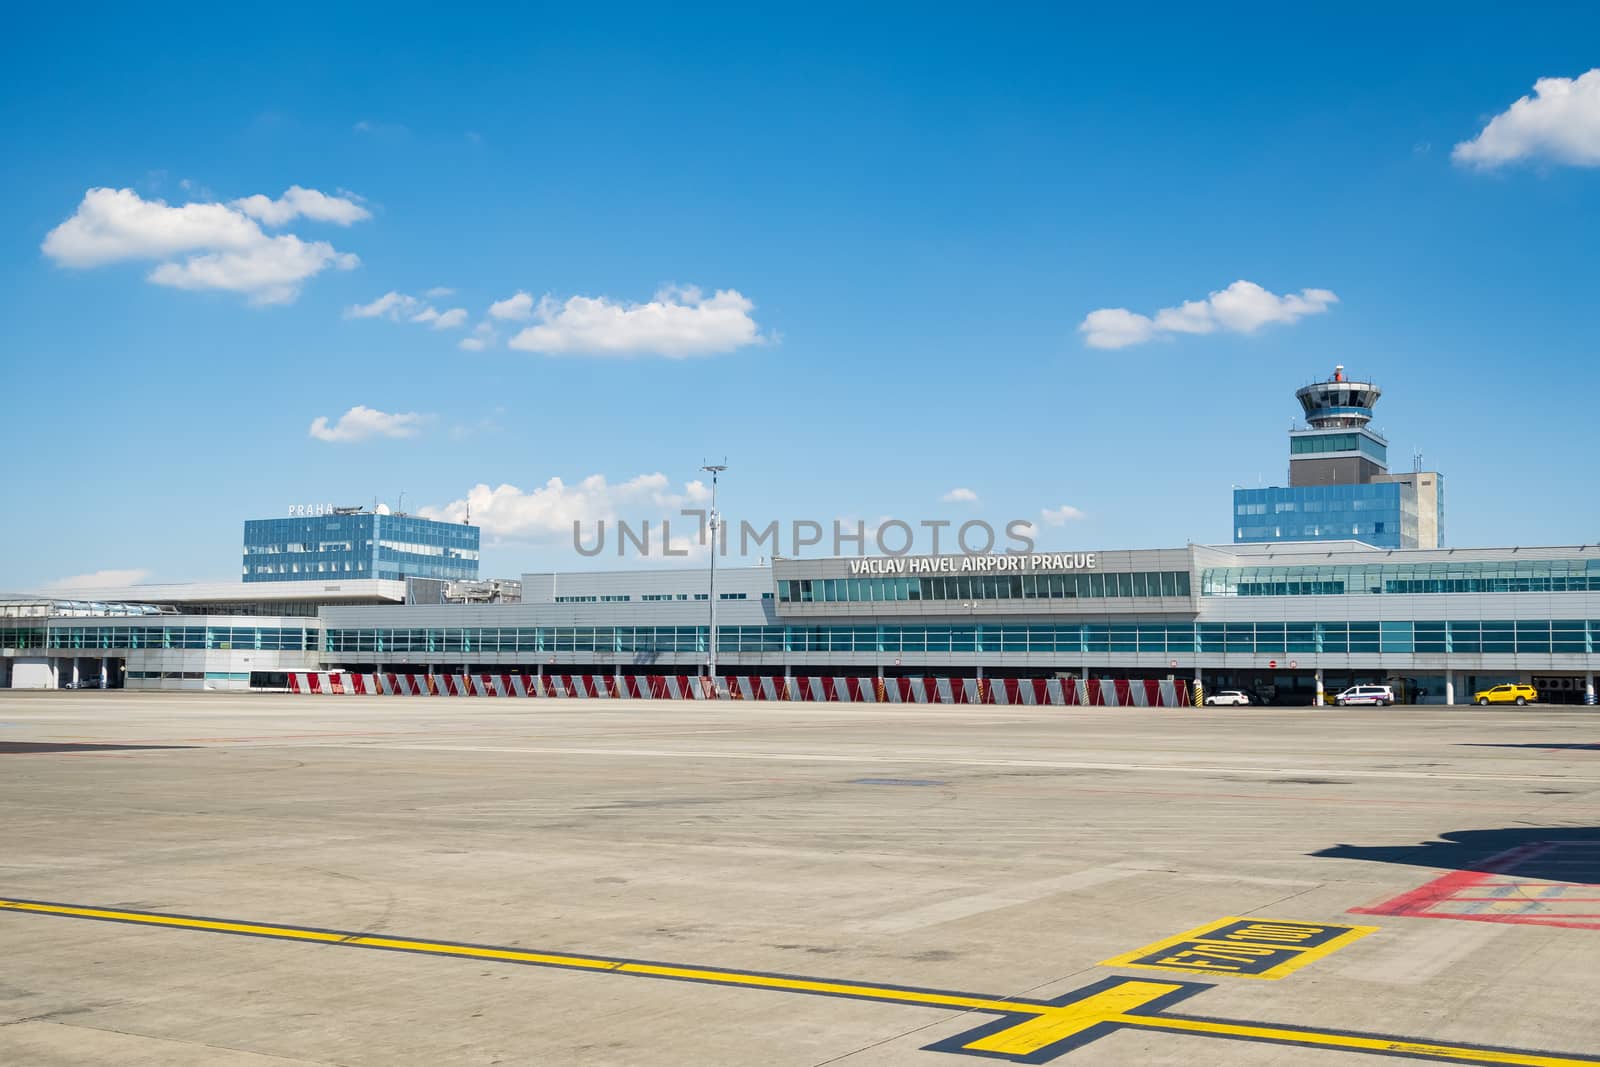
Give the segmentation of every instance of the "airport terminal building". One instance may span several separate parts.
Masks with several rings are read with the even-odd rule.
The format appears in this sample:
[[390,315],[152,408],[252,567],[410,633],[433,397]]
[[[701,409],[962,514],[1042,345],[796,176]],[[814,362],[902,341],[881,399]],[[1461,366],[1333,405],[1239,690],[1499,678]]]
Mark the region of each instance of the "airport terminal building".
[[1504,682],[1531,682],[1547,701],[1593,703],[1600,658],[1600,546],[1444,548],[1442,477],[1435,472],[1390,473],[1385,439],[1369,426],[1379,391],[1371,382],[1347,380],[1342,369],[1296,392],[1309,425],[1290,432],[1289,486],[1235,492],[1232,545],[975,555],[775,559],[770,566],[719,568],[714,602],[707,571],[683,568],[526,574],[519,581],[478,581],[479,530],[386,511],[297,505],[283,518],[246,522],[241,582],[88,590],[66,599],[46,594],[0,594],[0,687],[47,688],[88,684],[143,689],[282,689],[293,672],[336,671],[406,675],[694,675],[712,670],[712,609],[719,676],[1180,680],[1247,691],[1262,702],[1303,703],[1353,684],[1391,683],[1404,704],[1467,701],[1475,690]]
[[[765,567],[719,568],[717,578],[717,661],[720,674],[915,677],[1201,679],[1206,689],[1241,688],[1263,701],[1310,703],[1319,682],[1329,692],[1358,683],[1393,683],[1404,702],[1465,701],[1476,688],[1507,681],[1532,682],[1549,701],[1591,701],[1600,663],[1600,546],[1482,549],[1380,549],[1354,542],[1300,542],[1018,555],[780,559]],[[524,574],[518,600],[483,603],[441,594],[422,604],[414,583],[378,579],[107,589],[73,601],[17,596],[0,603],[0,684],[50,688],[93,679],[134,689],[283,689],[287,671],[381,671],[408,674],[696,674],[709,669],[710,606],[704,569]]]

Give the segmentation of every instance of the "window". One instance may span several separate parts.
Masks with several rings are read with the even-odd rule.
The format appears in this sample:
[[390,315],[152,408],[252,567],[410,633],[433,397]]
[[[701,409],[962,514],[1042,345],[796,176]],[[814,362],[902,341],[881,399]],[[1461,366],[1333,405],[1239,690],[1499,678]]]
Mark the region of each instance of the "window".
[[[1380,563],[1318,566],[1210,568],[1201,571],[1202,596],[1339,595],[1349,593],[1413,594],[1438,593],[1571,592],[1600,591],[1600,560],[1553,560],[1434,561],[1398,564]],[[1392,523],[1384,519],[1384,529],[1393,531]]]

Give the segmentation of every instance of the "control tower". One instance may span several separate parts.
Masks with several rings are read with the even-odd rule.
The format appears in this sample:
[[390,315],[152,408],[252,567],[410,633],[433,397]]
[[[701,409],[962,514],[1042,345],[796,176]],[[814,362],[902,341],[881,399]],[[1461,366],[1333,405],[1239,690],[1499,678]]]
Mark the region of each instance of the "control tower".
[[1289,431],[1289,486],[1234,490],[1234,543],[1333,540],[1357,540],[1383,548],[1435,548],[1443,543],[1443,478],[1436,472],[1390,473],[1386,438],[1370,426],[1381,391],[1373,382],[1348,378],[1343,365],[1336,366],[1332,377],[1306,385],[1295,391],[1307,426]]
[[1367,484],[1388,472],[1387,439],[1370,427],[1374,407],[1382,391],[1370,382],[1351,381],[1346,377],[1344,365],[1338,365],[1330,379],[1309,384],[1296,391],[1308,429],[1290,431],[1289,486]]

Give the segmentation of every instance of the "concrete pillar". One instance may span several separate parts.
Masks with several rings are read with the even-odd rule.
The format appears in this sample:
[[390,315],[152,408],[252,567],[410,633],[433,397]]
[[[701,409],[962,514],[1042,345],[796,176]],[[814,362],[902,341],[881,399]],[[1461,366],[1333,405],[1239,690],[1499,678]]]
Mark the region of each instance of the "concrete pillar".
[[1447,670],[1445,673],[1445,685],[1444,702],[1447,706],[1455,704],[1455,683],[1453,670]]
[[1314,677],[1315,692],[1314,699],[1314,706],[1320,707],[1324,706],[1324,680],[1322,671],[1319,667],[1316,671]]
[[1586,673],[1585,680],[1585,686],[1584,701],[1585,705],[1592,706],[1596,704],[1596,692],[1595,675],[1593,671]]
[[79,667],[79,661],[77,657],[73,657],[70,661],[71,666],[69,680],[75,687],[80,680]]
[[879,664],[876,669],[876,678],[881,681],[885,678],[885,669],[882,664]]

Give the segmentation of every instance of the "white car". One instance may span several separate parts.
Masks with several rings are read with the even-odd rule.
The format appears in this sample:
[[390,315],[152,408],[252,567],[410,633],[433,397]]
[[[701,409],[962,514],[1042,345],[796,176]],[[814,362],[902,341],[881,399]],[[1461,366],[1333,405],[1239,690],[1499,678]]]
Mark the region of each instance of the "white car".
[[1392,687],[1385,685],[1358,685],[1346,689],[1335,696],[1334,703],[1339,706],[1368,705],[1381,707],[1393,704],[1395,699]]
[[1208,706],[1248,706],[1251,702],[1249,697],[1246,693],[1236,690],[1223,690],[1204,697],[1204,704]]

